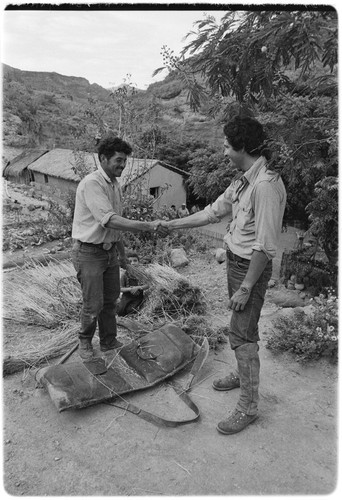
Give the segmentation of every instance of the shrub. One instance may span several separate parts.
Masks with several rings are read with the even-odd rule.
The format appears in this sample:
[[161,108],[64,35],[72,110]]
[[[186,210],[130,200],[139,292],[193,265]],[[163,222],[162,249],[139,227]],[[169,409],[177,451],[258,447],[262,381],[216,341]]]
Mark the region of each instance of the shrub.
[[291,275],[295,275],[297,283],[304,283],[306,289],[311,295],[315,296],[325,291],[329,287],[336,289],[337,287],[337,267],[328,263],[315,259],[311,249],[304,249],[292,251],[287,257],[286,268],[284,272],[285,279],[288,280]]
[[307,315],[302,311],[295,311],[293,317],[284,317],[276,319],[273,324],[275,328],[272,332],[271,336],[267,341],[266,347],[276,352],[291,352],[296,355],[297,361],[306,362],[312,360],[317,360],[323,357],[327,358],[336,364],[338,355],[338,309],[337,298],[333,289],[328,289],[327,295],[321,294],[310,301],[315,306],[315,310],[312,315]]
[[[171,232],[169,236],[162,238],[153,232],[145,232],[137,233],[123,232],[123,241],[126,248],[130,248],[138,253],[142,262],[146,263],[156,261],[161,264],[170,264],[170,252],[172,248],[183,247],[186,252],[190,252],[203,253],[209,250],[210,244],[204,237],[191,230],[184,230],[178,231],[176,230]],[[151,196],[141,198],[135,198],[131,196],[126,196],[124,202],[124,210],[123,215],[129,219],[145,221],[157,220],[169,220],[170,216],[168,207],[161,207],[160,209],[153,211],[153,206],[154,198]]]

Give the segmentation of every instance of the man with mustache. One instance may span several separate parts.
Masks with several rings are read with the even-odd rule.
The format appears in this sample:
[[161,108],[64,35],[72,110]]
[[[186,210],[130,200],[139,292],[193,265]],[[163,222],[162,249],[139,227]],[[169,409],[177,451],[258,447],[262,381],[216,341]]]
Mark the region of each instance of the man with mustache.
[[98,154],[100,165],[96,171],[89,174],[81,180],[77,188],[72,233],[74,241],[72,258],[82,290],[83,302],[81,314],[81,324],[79,334],[79,355],[85,361],[91,360],[94,355],[92,341],[97,325],[99,330],[100,348],[101,352],[108,352],[123,346],[117,339],[116,312],[116,302],[120,293],[120,279],[119,266],[126,268],[127,263],[122,238],[122,231],[140,232],[149,231],[156,231],[163,236],[168,235],[168,230],[160,226],[160,221],[149,222],[132,220],[122,217],[122,194],[118,179],[124,170],[127,158],[132,152],[132,148],[128,143],[117,137],[110,135],[99,141],[98,148]]

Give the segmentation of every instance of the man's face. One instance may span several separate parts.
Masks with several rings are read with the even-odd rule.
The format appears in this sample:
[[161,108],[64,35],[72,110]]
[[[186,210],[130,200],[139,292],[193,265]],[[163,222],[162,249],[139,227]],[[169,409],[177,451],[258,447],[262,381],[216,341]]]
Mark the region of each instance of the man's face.
[[241,169],[244,157],[244,151],[243,149],[239,151],[234,150],[233,148],[230,144],[227,138],[225,138],[224,145],[224,156],[228,158],[230,161],[233,167],[240,169]]
[[128,257],[128,259],[131,265],[138,265],[139,263],[139,261],[137,257]]
[[103,155],[101,155],[101,165],[103,169],[107,174],[110,178],[119,177],[121,176],[122,172],[125,167],[127,158],[127,154],[120,152],[116,152],[109,160]]

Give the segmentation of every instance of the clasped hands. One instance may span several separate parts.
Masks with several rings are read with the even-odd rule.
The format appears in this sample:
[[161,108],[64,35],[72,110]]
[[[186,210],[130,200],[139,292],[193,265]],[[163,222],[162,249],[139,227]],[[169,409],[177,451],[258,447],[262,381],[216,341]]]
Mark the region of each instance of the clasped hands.
[[151,223],[153,226],[153,230],[160,236],[165,237],[169,235],[171,231],[171,230],[170,226],[168,222],[164,220],[156,220]]

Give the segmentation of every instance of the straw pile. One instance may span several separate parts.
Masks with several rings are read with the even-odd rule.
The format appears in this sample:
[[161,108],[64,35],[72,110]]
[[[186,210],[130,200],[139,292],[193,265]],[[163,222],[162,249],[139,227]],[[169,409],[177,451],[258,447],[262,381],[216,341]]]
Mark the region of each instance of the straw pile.
[[4,359],[3,366],[3,375],[14,373],[25,368],[37,367],[51,359],[55,358],[64,354],[75,344],[79,327],[79,315],[82,303],[80,286],[78,283],[72,263],[68,261],[55,263],[51,262],[45,266],[30,260],[25,268],[21,269],[20,276],[14,273],[4,286],[3,291],[3,309],[4,319],[27,325],[35,325],[46,328],[39,340],[33,339],[28,335],[23,335],[17,347],[12,347],[11,354]]
[[7,283],[4,289],[4,318],[13,321],[28,324],[33,324],[43,326],[47,328],[53,328],[58,327],[66,321],[71,319],[73,320],[78,319],[82,302],[82,296],[80,286],[75,275],[74,267],[70,261],[66,261],[58,264],[51,262],[45,266],[41,264],[31,263],[30,267],[22,270],[20,276]]
[[197,344],[202,344],[204,338],[207,338],[210,347],[215,349],[220,344],[227,343],[228,330],[228,326],[213,327],[213,323],[210,317],[205,316],[201,315],[189,315],[185,320],[181,327]]
[[177,318],[194,314],[205,314],[207,306],[204,294],[199,287],[195,286],[186,278],[178,273],[176,270],[169,266],[157,264],[150,264],[146,266],[139,265],[133,266],[128,266],[128,272],[137,279],[140,283],[150,285],[146,295],[146,299],[140,312],[140,316],[147,316],[150,320],[151,318],[166,317]]
[[39,346],[27,346],[27,342],[25,343],[25,347],[18,351],[13,353],[5,358],[3,362],[3,375],[9,375],[24,369],[31,369],[36,368],[54,358],[61,356],[71,349],[77,340],[79,327],[77,324],[73,324],[65,324],[60,330],[51,330],[48,339],[39,343]]
[[[31,261],[29,267],[21,270],[20,276],[14,276],[11,281],[7,282],[4,288],[3,310],[5,319],[23,324],[42,326],[47,329],[37,347],[33,345],[29,346],[30,339],[23,337],[22,347],[5,359],[3,370],[5,374],[13,373],[25,367],[36,367],[50,359],[60,356],[69,350],[75,342],[77,334],[79,319],[82,303],[82,296],[80,286],[77,280],[75,271],[71,261],[67,261],[55,263],[51,261],[47,266]],[[157,321],[163,318],[168,320],[183,319],[192,314],[203,314],[206,310],[206,303],[205,298],[199,287],[193,286],[190,282],[171,267],[157,264],[151,264],[147,266],[129,266],[129,272],[143,284],[149,284],[149,288],[144,305],[140,313],[140,320],[150,322]]]

